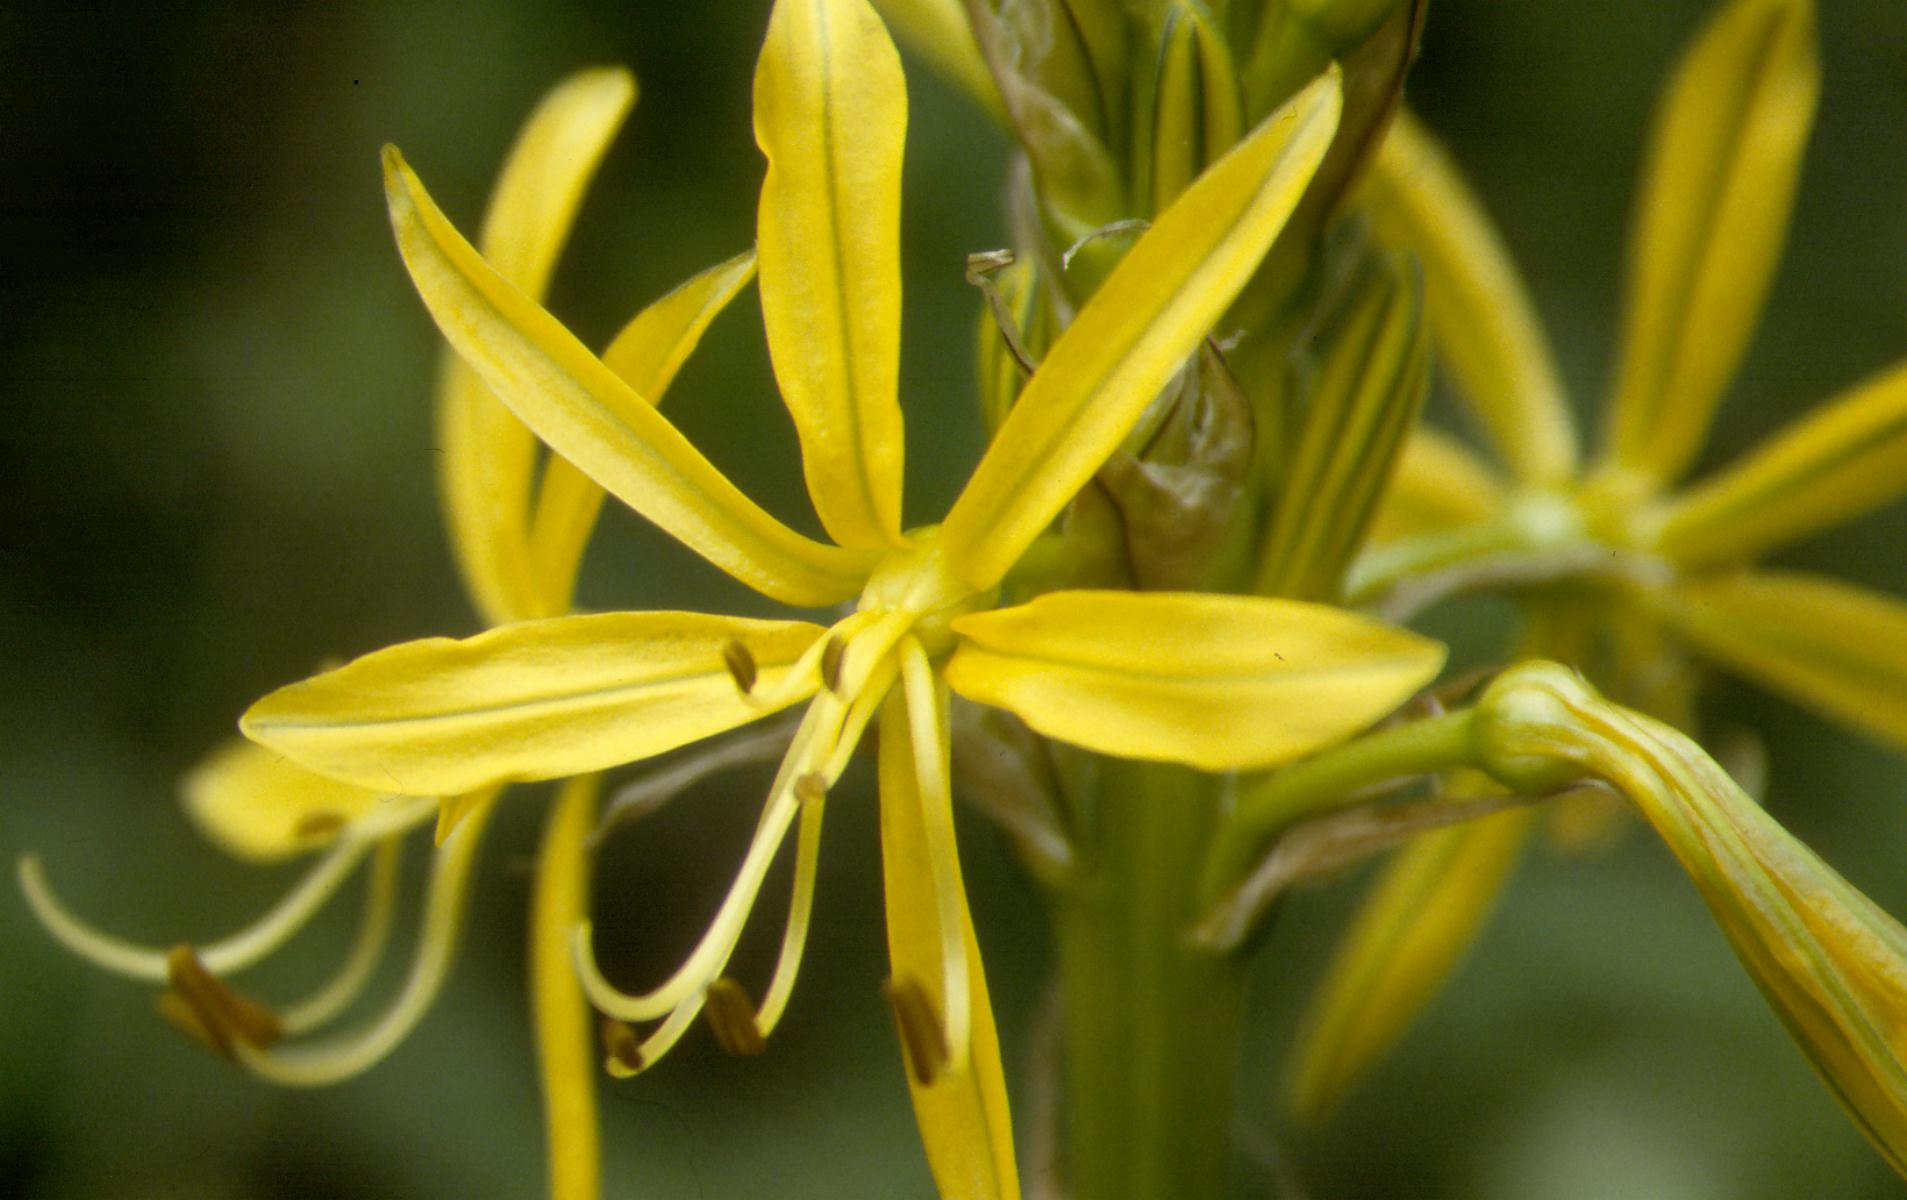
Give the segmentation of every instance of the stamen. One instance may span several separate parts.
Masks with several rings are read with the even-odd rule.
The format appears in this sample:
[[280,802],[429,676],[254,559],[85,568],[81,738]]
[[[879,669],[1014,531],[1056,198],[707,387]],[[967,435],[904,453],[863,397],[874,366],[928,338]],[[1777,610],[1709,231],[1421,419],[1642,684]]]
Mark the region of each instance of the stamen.
[[712,1032],[724,1051],[735,1057],[752,1057],[760,1055],[765,1049],[765,1039],[757,1023],[755,1010],[744,989],[731,978],[724,976],[715,980],[707,989],[705,1014]]
[[824,694],[811,706],[791,742],[743,864],[703,938],[672,976],[652,991],[634,995],[623,992],[606,979],[595,960],[589,923],[579,924],[574,945],[579,977],[592,1004],[601,1012],[625,1021],[652,1021],[677,1010],[699,994],[723,971],[761,888],[766,873],[800,805],[793,796],[794,781],[807,770],[819,747],[831,746],[845,714],[839,704]]
[[639,1073],[648,1065],[641,1050],[636,1033],[629,1024],[604,1015],[598,1027],[605,1055],[604,1068],[613,1078],[624,1079],[632,1077]]
[[[282,1037],[282,1027],[276,1014],[268,1007],[234,989],[207,970],[190,946],[178,945],[167,956],[170,988],[165,995],[176,997],[177,1004],[161,1004],[161,1012],[173,1018],[187,1033],[206,1042],[225,1057],[234,1057],[240,1044],[259,1050]],[[190,1022],[177,1019],[189,1015]]]
[[394,835],[383,840],[368,876],[367,894],[358,936],[350,953],[331,979],[303,1000],[282,1009],[279,1021],[287,1037],[305,1033],[329,1021],[360,995],[384,956],[394,913],[396,887],[402,840]]
[[233,1048],[240,1063],[255,1074],[284,1086],[319,1087],[354,1076],[381,1061],[418,1023],[436,997],[449,970],[458,943],[467,906],[470,880],[482,835],[494,805],[487,802],[469,814],[452,838],[435,854],[418,944],[408,977],[388,1007],[359,1030],[315,1043],[264,1051],[240,1042]]
[[724,664],[734,680],[739,691],[744,695],[752,693],[758,679],[758,666],[752,654],[739,639],[731,638],[723,646],[722,653]]
[[824,685],[828,690],[837,696],[843,696],[843,673],[848,643],[836,634],[830,634],[823,648],[820,666],[821,678]]
[[805,806],[821,802],[826,799],[828,792],[828,783],[826,777],[819,771],[809,771],[797,778],[792,788],[795,798]]
[[889,978],[882,986],[882,993],[893,1016],[911,1074],[920,1086],[932,1086],[949,1065],[949,1053],[944,1029],[932,1001],[920,983],[910,977]]
[[821,833],[825,805],[819,802],[803,805],[798,835],[790,901],[776,968],[756,1019],[763,1036],[772,1032],[778,1023],[791,996],[799,971],[811,922]]

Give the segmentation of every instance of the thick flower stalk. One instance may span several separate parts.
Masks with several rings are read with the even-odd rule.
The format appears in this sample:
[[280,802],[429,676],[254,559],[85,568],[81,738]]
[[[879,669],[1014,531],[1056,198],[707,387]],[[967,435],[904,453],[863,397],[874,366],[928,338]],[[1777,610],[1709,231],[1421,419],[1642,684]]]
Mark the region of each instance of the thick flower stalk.
[[[1399,617],[1453,591],[1507,589],[1525,600],[1521,651],[1573,662],[1620,700],[1690,729],[1697,678],[1691,656],[1749,678],[1898,746],[1907,742],[1907,606],[1832,578],[1756,565],[1761,556],[1897,498],[1907,486],[1907,365],[1897,364],[1850,388],[1708,478],[1674,491],[1700,451],[1727,385],[1737,370],[1779,257],[1819,85],[1810,0],[1732,0],[1708,21],[1678,63],[1656,115],[1634,227],[1622,350],[1597,455],[1586,463],[1561,377],[1526,289],[1498,234],[1445,152],[1408,114],[1396,123],[1358,200],[1379,238],[1421,258],[1435,346],[1465,406],[1504,469],[1498,471],[1437,430],[1420,428],[1405,453],[1373,546],[1361,559],[1350,583],[1353,599]],[[1321,1112],[1397,1036],[1468,945],[1532,824],[1515,817],[1453,831],[1402,854],[1368,903],[1353,941],[1314,1007],[1313,1028],[1355,1032],[1308,1042],[1296,1070],[1310,1111]],[[1360,969],[1360,945],[1393,948],[1387,968]]]
[[[1134,246],[1047,354],[942,524],[904,532],[900,525],[898,198],[906,97],[897,57],[878,18],[859,0],[783,0],[774,10],[756,79],[756,135],[769,161],[758,226],[759,288],[773,366],[798,434],[814,508],[834,544],[807,539],[753,505],[684,440],[640,392],[584,347],[454,231],[395,152],[387,154],[387,191],[399,246],[432,316],[488,389],[564,459],[705,558],[773,599],[810,606],[856,601],[832,626],[659,611],[521,621],[464,641],[429,640],[390,648],[264,698],[245,717],[247,734],[318,771],[420,795],[454,794],[507,781],[579,775],[658,754],[808,700],[737,878],[705,937],[670,980],[640,996],[620,992],[594,969],[586,927],[577,943],[589,996],[612,1019],[648,1028],[612,1027],[611,1064],[626,1074],[654,1063],[705,1009],[726,1045],[757,1046],[785,1012],[803,953],[825,800],[869,722],[880,717],[883,846],[893,967],[889,986],[931,1163],[946,1195],[1017,1193],[997,1041],[954,848],[949,800],[947,691],[1010,711],[1041,732],[1100,751],[1220,769],[1272,765],[1334,740],[1384,714],[1436,672],[1439,647],[1346,613],[1286,602],[1200,595],[1055,592],[999,608],[1006,574],[1103,462],[1224,312],[1292,210],[1330,141],[1339,107],[1336,74],[1323,76],[1196,181]],[[724,972],[772,857],[797,821],[793,899],[776,970],[757,1005]]]

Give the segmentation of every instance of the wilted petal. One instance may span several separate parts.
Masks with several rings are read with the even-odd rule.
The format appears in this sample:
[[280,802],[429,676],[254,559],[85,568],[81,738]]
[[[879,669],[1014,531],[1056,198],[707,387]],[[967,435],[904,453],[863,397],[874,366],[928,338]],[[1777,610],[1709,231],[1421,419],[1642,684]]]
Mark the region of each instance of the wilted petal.
[[1895,1170],[1907,1174],[1907,932],[1773,820],[1685,735],[1655,720],[1605,702],[1566,667],[1538,663],[1517,668],[1498,678],[1478,704],[1486,766],[1511,786],[1542,785],[1560,772],[1599,775],[1628,797],[1667,843],[1698,888],[1750,974],[1844,1108]]
[[[454,354],[445,361],[439,388],[438,437],[442,452],[439,480],[452,545],[463,579],[482,615],[492,624],[550,614],[526,545],[529,493],[535,447],[533,435],[489,393],[477,375]],[[635,99],[635,82],[627,71],[613,68],[585,71],[569,78],[546,97],[522,130],[500,175],[477,244],[500,275],[533,299],[540,299],[588,182]]]
[[1066,331],[1054,342],[947,517],[939,538],[952,570],[979,589],[995,584],[1116,448],[1162,387],[1243,287],[1302,194],[1334,133],[1341,100],[1335,69],[1311,85],[1193,184],[1132,248]]
[[769,163],[759,206],[758,245],[763,316],[775,373],[800,438],[807,488],[825,529],[843,546],[880,547],[898,543],[904,439],[898,389],[901,290],[899,252],[901,169],[907,119],[906,87],[897,54],[880,20],[863,0],[780,0],[774,8],[754,83],[755,136]]
[[[929,678],[924,698],[919,682],[890,696],[881,716],[879,758],[883,871],[891,967],[890,996],[909,1062],[908,1081],[921,1134],[940,1194],[953,1200],[1016,1200],[1020,1192],[997,1031],[952,838],[945,696]],[[950,1013],[960,1013],[966,1051],[960,1054],[945,1033]]]
[[1792,572],[1754,571],[1679,584],[1653,595],[1660,614],[1684,640],[1720,664],[1811,707],[1872,732],[1898,746],[1907,746],[1907,606],[1888,596],[1826,577]]
[[[558,618],[510,625],[461,641],[437,638],[395,645],[264,697],[247,712],[241,726],[251,738],[329,775],[404,794],[454,794],[492,783],[583,774],[657,754],[743,724],[803,698],[819,686],[810,652],[826,631],[811,624],[665,612],[632,612]],[[741,646],[758,671],[752,694],[743,692],[725,657]]]
[[1372,214],[1377,235],[1388,244],[1415,252],[1423,265],[1426,302],[1439,359],[1454,375],[1460,393],[1498,454],[1520,480],[1553,483],[1573,473],[1577,456],[1576,430],[1554,358],[1526,287],[1499,235],[1477,199],[1441,147],[1410,113],[1400,110],[1360,194],[1363,207]]
[[215,749],[181,779],[181,798],[186,811],[208,838],[236,857],[259,862],[277,861],[322,847],[334,840],[338,833],[375,808],[388,792],[355,787],[302,768],[278,753],[235,738]]
[[1858,515],[1907,492],[1907,365],[1897,366],[1825,404],[1766,441],[1736,463],[1672,501],[1661,515],[1656,540],[1662,551],[1684,564],[1743,562],[1793,540]]
[[677,539],[743,582],[774,598],[797,604],[832,604],[856,594],[864,581],[865,556],[815,542],[788,529],[745,497],[657,412],[555,319],[495,272],[446,220],[394,148],[385,148],[386,193],[395,235],[414,282],[445,336],[496,396],[556,452]]
[[969,699],[1007,709],[1046,735],[1120,757],[1182,763],[1210,770],[1257,768],[1279,764],[1340,739],[1389,713],[1434,676],[1445,658],[1442,645],[1334,607],[1283,600],[1184,593],[1064,591],[1045,594],[1025,605],[964,616],[953,623],[959,642],[944,671],[954,689]]
[[1622,356],[1609,412],[1609,452],[1616,465],[1660,482],[1679,475],[1700,450],[1719,399],[1738,366],[1778,261],[1819,88],[1811,0],[1733,0],[1709,21],[1679,65],[1657,115],[1631,247],[1631,271]]
[[[707,327],[754,275],[755,257],[751,250],[701,272],[643,310],[620,331],[602,355],[603,362],[631,387],[624,401],[660,404],[679,367],[694,349]],[[553,455],[546,464],[530,532],[530,549],[538,587],[551,616],[567,611],[578,566],[602,503],[602,488],[568,461]]]

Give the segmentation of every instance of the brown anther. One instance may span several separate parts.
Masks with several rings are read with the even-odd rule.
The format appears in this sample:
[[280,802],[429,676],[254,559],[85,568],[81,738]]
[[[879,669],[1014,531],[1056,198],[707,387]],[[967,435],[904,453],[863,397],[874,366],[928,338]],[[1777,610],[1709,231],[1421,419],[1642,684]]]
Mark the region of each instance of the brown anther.
[[236,990],[210,972],[189,945],[178,945],[167,956],[169,989],[160,996],[160,1013],[174,1026],[230,1059],[240,1044],[252,1049],[265,1049],[282,1037],[282,1027],[276,1014],[267,1006]]
[[313,838],[330,836],[342,830],[348,822],[345,816],[334,811],[319,811],[306,814],[300,818],[294,827],[294,836],[301,838]]
[[740,692],[745,695],[752,693],[758,679],[758,665],[748,648],[738,639],[730,638],[722,648],[723,661]]
[[634,1029],[625,1022],[606,1016],[601,1019],[599,1032],[605,1055],[604,1069],[614,1078],[628,1078],[638,1074],[647,1065]]
[[907,976],[887,979],[882,986],[882,993],[892,1013],[911,1074],[919,1086],[932,1086],[949,1066],[950,1053],[944,1028],[932,1000],[919,982]]
[[760,1055],[765,1049],[765,1042],[759,1027],[754,1006],[744,989],[730,977],[720,977],[710,985],[705,996],[707,1021],[718,1043],[726,1053],[738,1057],[752,1057]]
[[793,784],[792,791],[796,799],[805,806],[825,800],[828,792],[828,782],[821,772],[811,771],[798,776]]
[[837,635],[830,635],[823,649],[820,664],[821,679],[825,687],[831,692],[838,696],[842,694],[842,679],[847,643]]

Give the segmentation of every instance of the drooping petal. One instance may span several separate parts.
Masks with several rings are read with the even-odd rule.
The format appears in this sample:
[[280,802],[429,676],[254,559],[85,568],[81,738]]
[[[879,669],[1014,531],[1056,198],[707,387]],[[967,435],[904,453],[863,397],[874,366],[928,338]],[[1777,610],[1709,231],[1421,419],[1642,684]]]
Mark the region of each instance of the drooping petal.
[[445,219],[395,149],[386,147],[386,193],[396,238],[414,282],[445,336],[495,395],[551,447],[645,517],[731,575],[774,598],[798,605],[836,603],[857,593],[864,579],[865,555],[815,542],[787,528],[746,498],[646,402],[555,319],[495,272]]
[[1716,406],[1739,363],[1778,261],[1819,87],[1811,0],[1733,0],[1709,21],[1680,63],[1658,111],[1634,228],[1622,354],[1609,413],[1609,454],[1617,466],[1658,482],[1680,475],[1700,449]]
[[[889,994],[901,1035],[916,1116],[939,1193],[951,1200],[1016,1200],[1019,1194],[1011,1122],[996,1027],[958,863],[951,844],[948,747],[944,692],[930,680],[925,698],[918,683],[889,697],[881,717],[879,758],[882,852],[891,976]],[[957,1057],[944,1030],[951,1012],[964,1008],[966,1052]],[[965,987],[965,995],[949,995],[948,986]],[[914,710],[924,701],[931,709],[924,715]]]
[[[670,383],[711,322],[753,277],[755,256],[751,250],[701,272],[643,310],[618,333],[601,358],[632,390],[621,399],[660,404]],[[530,530],[530,553],[538,587],[550,616],[567,611],[581,557],[604,497],[600,486],[564,458],[552,456],[546,465]]]
[[1120,757],[1183,763],[1211,771],[1268,767],[1328,745],[1389,713],[1437,674],[1445,655],[1440,644],[1337,608],[1294,601],[1204,594],[1065,591],[1045,594],[1022,606],[966,615],[952,623],[959,642],[944,671],[951,687],[969,699],[1007,709],[1046,735]]
[[[825,631],[811,624],[664,612],[631,612],[555,618],[506,626],[461,641],[437,638],[399,644],[268,695],[246,713],[241,726],[251,738],[327,774],[405,794],[440,795],[472,791],[486,784],[583,774],[651,756],[751,721],[807,696],[818,686],[811,651]],[[739,645],[758,670],[752,693],[744,693],[724,657]]]
[[1136,243],[1066,331],[1052,344],[1041,367],[1029,381],[941,528],[940,545],[952,570],[979,589],[996,583],[1117,447],[1154,397],[1243,287],[1296,204],[1331,140],[1340,108],[1340,84],[1334,68],[1284,106],[1189,188]]
[[1497,510],[1502,501],[1502,489],[1492,472],[1460,441],[1421,422],[1410,434],[1401,453],[1373,525],[1370,541],[1379,543],[1442,531],[1482,520]]
[[257,862],[278,861],[328,845],[344,829],[374,809],[389,793],[356,787],[307,770],[256,744],[235,738],[213,750],[180,780],[181,799],[188,815],[209,839],[234,856]]
[[1572,772],[1603,777],[1631,801],[1660,835],[1698,888],[1738,957],[1843,1108],[1895,1171],[1907,1177],[1907,931],[1780,826],[1693,742],[1669,726],[1601,700],[1571,669],[1534,662],[1501,675],[1478,703],[1485,765],[1508,785],[1520,787]]
[[1416,253],[1423,265],[1427,308],[1438,354],[1492,446],[1519,480],[1538,483],[1556,483],[1573,473],[1578,453],[1573,417],[1552,352],[1525,285],[1497,230],[1447,154],[1408,111],[1399,111],[1360,195],[1363,207],[1372,214],[1376,234],[1387,243]]
[[1344,1094],[1387,1052],[1450,976],[1479,932],[1526,841],[1534,813],[1520,809],[1423,835],[1398,852],[1373,886],[1333,958],[1326,977],[1308,1006],[1289,1074],[1290,1102],[1302,1120],[1322,1122]]
[[588,775],[565,780],[546,819],[534,880],[529,942],[531,1006],[543,1100],[550,1200],[596,1200],[600,1193],[600,1140],[592,1015],[573,967],[570,949],[572,930],[587,918],[591,854],[587,842],[596,825],[600,776]]
[[1684,640],[1718,663],[1821,712],[1866,730],[1898,746],[1907,746],[1907,603],[1827,577],[1791,572],[1755,571],[1689,582],[1664,590],[1654,599],[1661,614]]
[[754,84],[754,134],[769,163],[758,210],[758,246],[763,317],[775,374],[800,438],[807,488],[824,527],[843,546],[880,547],[899,543],[903,437],[898,391],[901,290],[899,252],[901,170],[907,118],[906,89],[899,58],[879,18],[863,0],[780,0],[773,9]]
[[1907,365],[1899,365],[1827,403],[1757,447],[1744,458],[1667,504],[1655,538],[1662,551],[1684,564],[1742,562],[1795,539],[1851,518],[1907,492]]
[[[481,614],[491,624],[548,614],[525,541],[535,444],[530,432],[489,394],[476,374],[455,355],[447,356],[441,375],[438,400],[439,482],[448,528],[460,573]],[[634,78],[624,69],[586,70],[567,79],[547,96],[523,128],[500,175],[477,243],[499,274],[531,298],[540,300],[585,188],[636,97]]]

